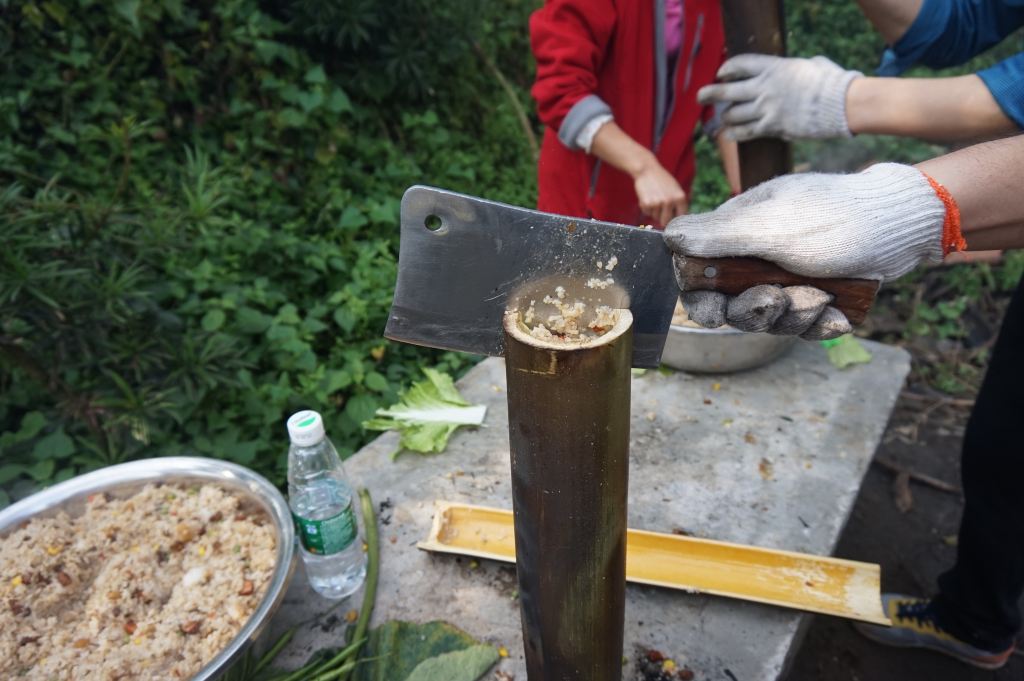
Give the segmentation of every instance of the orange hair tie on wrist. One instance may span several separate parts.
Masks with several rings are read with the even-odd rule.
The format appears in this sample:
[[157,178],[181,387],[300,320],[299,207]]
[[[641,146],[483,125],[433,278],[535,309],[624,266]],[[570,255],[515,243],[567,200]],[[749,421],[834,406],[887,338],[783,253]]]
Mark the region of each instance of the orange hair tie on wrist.
[[954,198],[946,188],[927,174],[922,172],[925,177],[945,207],[945,216],[943,225],[942,244],[943,257],[951,253],[966,250],[967,244],[961,232],[961,218],[959,208]]

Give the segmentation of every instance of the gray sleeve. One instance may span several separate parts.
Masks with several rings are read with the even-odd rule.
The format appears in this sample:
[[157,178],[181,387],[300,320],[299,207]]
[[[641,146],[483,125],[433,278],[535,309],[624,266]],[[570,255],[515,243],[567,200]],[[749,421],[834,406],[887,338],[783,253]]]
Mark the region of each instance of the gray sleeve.
[[597,116],[612,114],[611,108],[598,96],[591,94],[579,100],[570,110],[563,120],[558,132],[558,137],[562,144],[570,149],[579,150],[580,146],[576,143],[580,133],[591,119]]

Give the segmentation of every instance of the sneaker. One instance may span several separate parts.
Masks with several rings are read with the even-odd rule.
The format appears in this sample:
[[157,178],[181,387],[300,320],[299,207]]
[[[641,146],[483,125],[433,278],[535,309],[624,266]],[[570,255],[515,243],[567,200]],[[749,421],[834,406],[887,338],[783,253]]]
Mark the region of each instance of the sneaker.
[[941,628],[935,619],[929,600],[896,594],[882,594],[883,611],[893,623],[891,627],[861,623],[852,624],[859,633],[876,642],[889,646],[923,648],[943,653],[978,668],[993,670],[1004,666],[1014,651],[1014,643],[1004,650],[989,650],[973,646],[955,637]]

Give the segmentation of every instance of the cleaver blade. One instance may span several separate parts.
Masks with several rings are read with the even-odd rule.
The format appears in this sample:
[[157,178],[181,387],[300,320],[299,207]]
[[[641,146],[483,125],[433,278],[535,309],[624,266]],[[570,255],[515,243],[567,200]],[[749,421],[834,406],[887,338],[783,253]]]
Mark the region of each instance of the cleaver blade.
[[658,231],[588,219],[564,217],[425,186],[410,187],[402,198],[399,264],[394,299],[384,335],[393,340],[430,347],[494,356],[503,355],[502,316],[507,309],[527,309],[533,302],[541,322],[546,318],[545,296],[554,296],[559,287],[564,289],[566,302],[583,301],[592,312],[598,305],[630,309],[634,319],[633,367],[650,368],[658,367],[679,291],[672,265],[672,255]]

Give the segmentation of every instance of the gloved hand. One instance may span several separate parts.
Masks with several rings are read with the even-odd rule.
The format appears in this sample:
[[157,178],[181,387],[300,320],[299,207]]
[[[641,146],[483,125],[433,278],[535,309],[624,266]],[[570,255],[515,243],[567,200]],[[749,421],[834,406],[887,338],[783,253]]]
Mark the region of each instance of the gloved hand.
[[781,137],[785,139],[849,137],[851,133],[848,127],[845,108],[846,93],[851,81],[863,74],[845,70],[823,56],[810,58],[787,58],[756,54],[744,54],[731,58],[722,65],[716,77],[722,82],[703,87],[698,93],[698,99],[702,104],[723,103],[728,105],[722,116],[723,133],[739,142],[760,137]]
[[[739,195],[712,212],[678,217],[668,224],[664,240],[674,252],[677,277],[687,256],[702,257],[752,256],[768,260],[793,273],[813,277],[841,277],[890,280],[907,273],[923,260],[940,261],[947,250],[964,247],[959,231],[959,215],[951,197],[939,198],[940,187],[914,167],[884,162],[857,174],[797,174],[778,177]],[[763,284],[734,297],[711,291],[682,291],[682,298],[692,321],[711,329],[726,322],[744,331],[764,331],[813,339],[833,338],[850,331],[850,325],[841,311],[828,306],[832,296],[813,287],[801,286],[783,288]],[[947,224],[947,205],[953,216]]]

